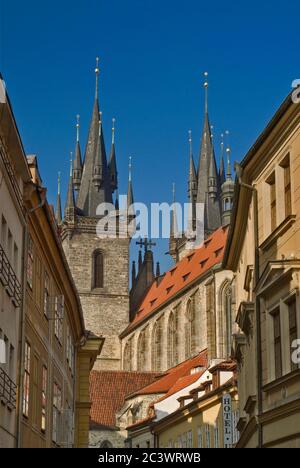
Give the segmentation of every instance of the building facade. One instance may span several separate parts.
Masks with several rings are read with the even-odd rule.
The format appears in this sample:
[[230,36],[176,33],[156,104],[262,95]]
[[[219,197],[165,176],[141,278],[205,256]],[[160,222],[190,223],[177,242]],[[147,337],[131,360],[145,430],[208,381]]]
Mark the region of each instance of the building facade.
[[24,306],[23,299],[24,282],[23,273],[23,255],[25,232],[24,187],[31,180],[24,151],[5,86],[0,76],[0,171],[0,227],[1,231],[0,244],[0,401],[0,447],[16,447],[19,435],[17,423],[19,372],[19,342],[21,334],[21,326]]
[[300,407],[299,392],[300,384],[299,351],[300,321],[299,283],[300,253],[299,217],[300,203],[300,107],[288,96],[237,169],[238,183],[236,187],[232,222],[224,259],[224,266],[234,271],[235,279],[237,322],[241,330],[234,338],[233,352],[238,362],[238,378],[240,417],[238,425],[241,435],[237,447],[300,447]]

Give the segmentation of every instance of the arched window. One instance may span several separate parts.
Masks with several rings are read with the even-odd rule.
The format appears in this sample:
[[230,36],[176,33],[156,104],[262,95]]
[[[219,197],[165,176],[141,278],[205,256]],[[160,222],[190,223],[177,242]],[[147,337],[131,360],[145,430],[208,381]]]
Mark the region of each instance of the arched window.
[[232,337],[232,290],[230,285],[225,289],[224,294],[224,306],[226,325],[226,357],[229,357],[231,353]]
[[132,340],[129,340],[125,345],[123,359],[123,369],[126,371],[131,371],[132,369]]
[[232,319],[233,315],[232,308],[232,286],[230,281],[226,280],[220,290],[221,294],[221,315],[218,321],[219,325],[218,327],[219,333],[218,331],[219,336],[218,340],[219,344],[218,349],[218,357],[225,359],[229,357],[231,353],[232,339]]
[[153,328],[152,337],[152,371],[159,371],[161,370],[162,348],[162,329],[160,321],[158,320],[155,324]]
[[104,263],[103,252],[102,252],[98,250],[94,252],[93,257],[93,289],[97,289],[105,287],[104,286]]
[[187,359],[192,356],[194,351],[195,331],[195,321],[194,302],[194,298],[188,301],[186,309],[186,313],[185,334],[185,358]]
[[167,336],[168,344],[168,350],[167,348],[168,356],[168,368],[174,367],[177,363],[177,315],[178,314],[171,312],[170,316],[169,316]]
[[142,331],[139,336],[137,346],[137,371],[145,371],[146,369],[146,332]]

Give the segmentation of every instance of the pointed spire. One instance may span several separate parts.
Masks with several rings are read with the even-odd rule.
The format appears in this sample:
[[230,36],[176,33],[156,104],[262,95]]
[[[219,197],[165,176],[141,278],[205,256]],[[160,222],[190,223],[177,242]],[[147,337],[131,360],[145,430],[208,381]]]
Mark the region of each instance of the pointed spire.
[[208,112],[208,89],[209,85],[208,80],[208,72],[204,72],[204,79],[205,77],[204,86],[203,84],[205,91],[205,114],[209,113]]
[[68,189],[66,202],[65,209],[65,218],[74,216],[75,212],[75,202],[73,186],[73,154],[71,151],[70,166],[70,171]]
[[211,198],[215,199],[217,196],[218,185],[217,184],[217,173],[216,166],[213,158],[210,162],[209,173],[209,184],[208,191],[210,198]]
[[222,132],[221,137],[221,145],[220,164],[219,172],[220,182],[221,186],[224,183],[225,179],[225,172],[224,155],[224,135]]
[[118,185],[116,158],[115,149],[115,120],[113,117],[112,122],[112,142],[110,158],[109,163],[109,167],[110,181],[112,193],[117,189]]
[[58,185],[57,200],[55,217],[58,224],[61,224],[62,220],[62,216],[61,199],[61,174],[59,171],[58,176]]
[[157,262],[156,269],[156,277],[159,277],[160,275],[160,264],[161,263]]
[[97,146],[96,157],[94,167],[93,179],[93,183],[97,191],[99,191],[101,186],[103,182],[104,170],[104,157],[102,143],[102,112],[99,112],[99,120],[98,135]]
[[[128,183],[127,202],[127,208],[129,208],[134,202],[133,192],[132,183],[132,157],[130,157],[129,160],[129,172]],[[133,213],[128,213],[131,214]]]
[[95,100],[98,100],[99,84],[99,75],[100,71],[99,64],[99,57],[96,57],[96,65],[95,72],[96,78],[95,95]]
[[189,134],[189,147],[190,151],[189,156],[190,154],[189,169],[189,175],[188,190],[188,194],[190,201],[195,201],[195,198],[197,194],[197,179],[196,172],[193,155],[192,140],[192,132],[190,129]]
[[230,181],[232,180],[231,167],[231,150],[229,146],[226,150],[227,158],[227,164],[226,179]]
[[142,251],[140,248],[138,256],[138,264],[139,272],[140,272],[142,267],[143,261],[142,255]]
[[81,116],[77,115],[76,132],[76,141],[75,156],[73,172],[73,182],[75,191],[79,191],[81,182],[82,172],[82,161],[80,143],[80,117]]

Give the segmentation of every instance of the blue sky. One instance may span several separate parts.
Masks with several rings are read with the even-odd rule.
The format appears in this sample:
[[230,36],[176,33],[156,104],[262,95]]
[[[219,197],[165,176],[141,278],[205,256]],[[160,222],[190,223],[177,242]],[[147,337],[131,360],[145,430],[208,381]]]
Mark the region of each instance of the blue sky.
[[[201,131],[203,120],[203,71],[209,71],[209,105],[211,122],[214,126],[216,152],[219,157],[219,135],[226,129],[230,129],[233,160],[241,159],[291,88],[292,79],[300,78],[298,8],[296,2],[220,2],[153,0],[87,0],[83,1],[55,0],[42,2],[33,0],[11,2],[0,0],[0,69],[5,78],[26,152],[38,154],[43,183],[47,186],[50,203],[55,201],[57,172],[61,170],[65,189],[68,175],[69,155],[75,144],[75,117],[78,112],[81,116],[81,141],[84,148],[93,103],[95,57],[99,55],[101,60],[100,96],[107,150],[109,149],[112,117],[116,118],[116,142],[121,193],[127,190],[128,155],[133,155],[133,173],[135,200],[147,202],[170,200],[173,181],[177,186],[177,200],[185,202],[187,193],[188,153],[187,132],[192,128],[195,160],[198,158]],[[166,256],[166,242],[160,242],[156,252],[165,269],[170,263]]]

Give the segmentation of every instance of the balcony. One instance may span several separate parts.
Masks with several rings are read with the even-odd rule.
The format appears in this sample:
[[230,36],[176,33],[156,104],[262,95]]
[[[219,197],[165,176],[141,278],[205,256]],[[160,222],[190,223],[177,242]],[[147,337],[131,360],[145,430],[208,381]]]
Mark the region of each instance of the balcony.
[[16,392],[17,388],[15,384],[2,368],[0,368],[0,400],[5,404],[11,409],[15,409],[16,407]]
[[22,294],[22,290],[21,285],[15,274],[13,269],[3,249],[0,244],[0,280],[6,290],[8,294],[12,299],[13,302],[16,307],[20,307],[21,303]]

